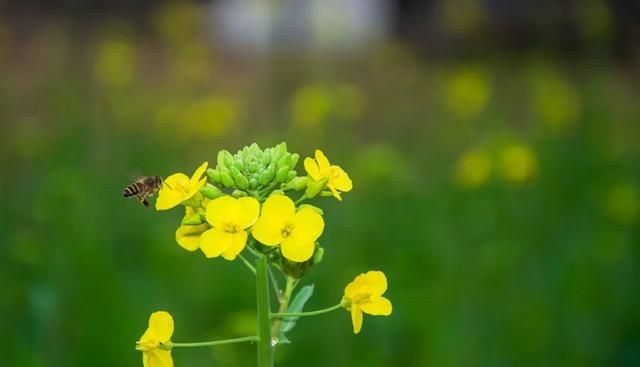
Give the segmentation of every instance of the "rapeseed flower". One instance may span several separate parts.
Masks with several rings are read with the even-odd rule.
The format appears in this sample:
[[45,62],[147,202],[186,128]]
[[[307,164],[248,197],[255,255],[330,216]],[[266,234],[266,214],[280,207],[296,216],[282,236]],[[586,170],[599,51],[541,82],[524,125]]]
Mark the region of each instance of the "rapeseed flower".
[[312,257],[315,249],[315,242],[322,233],[324,228],[324,221],[321,215],[311,208],[303,208],[297,211],[294,202],[288,197],[284,195],[273,195],[264,202],[261,215],[251,231],[255,239],[268,246],[281,246],[282,255],[289,260],[296,262],[304,262]]
[[387,280],[385,274],[380,271],[371,271],[358,275],[345,289],[344,296],[342,302],[345,308],[351,312],[351,315],[354,333],[358,334],[362,328],[363,316],[363,312],[372,315],[389,316],[392,312],[392,304],[388,299],[382,296],[387,288]]
[[334,197],[341,201],[342,201],[340,193],[350,191],[352,188],[352,182],[347,173],[340,167],[336,165],[331,165],[327,158],[321,150],[315,150],[315,159],[311,158],[305,158],[304,165],[308,175],[315,181],[319,181],[324,178],[328,178],[327,186],[332,192]]
[[170,209],[190,199],[196,195],[206,182],[206,177],[202,179],[202,177],[208,166],[208,162],[203,162],[196,170],[190,178],[183,173],[177,173],[165,178],[163,186],[159,192],[156,207],[157,210],[165,210]]
[[249,197],[245,197],[238,199],[228,196],[224,196],[219,198],[212,200],[207,207],[205,215],[207,222],[213,227],[201,234],[199,246],[208,258],[221,256],[227,260],[234,260],[241,251],[245,248],[248,236],[246,229],[253,225],[258,218],[260,207],[258,202],[255,198]]
[[149,320],[148,328],[136,344],[136,349],[143,352],[143,363],[144,367],[172,367],[173,365],[170,348],[165,345],[170,345],[170,341],[174,328],[174,322],[172,317],[168,312],[162,311],[151,313]]

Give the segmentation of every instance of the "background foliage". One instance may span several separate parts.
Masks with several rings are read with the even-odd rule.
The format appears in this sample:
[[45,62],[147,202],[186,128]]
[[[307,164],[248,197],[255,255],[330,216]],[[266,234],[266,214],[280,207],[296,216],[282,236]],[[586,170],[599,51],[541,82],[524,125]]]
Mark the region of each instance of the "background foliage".
[[[624,3],[591,2],[567,19],[543,11],[522,26],[516,14],[478,1],[456,1],[464,11],[451,11],[439,1],[426,13],[406,14],[412,2],[401,1],[391,32],[353,49],[274,42],[271,49],[242,49],[210,28],[209,3],[169,2],[130,11],[119,2],[117,10],[68,8],[69,13],[39,11],[36,2],[7,2],[0,24],[0,224],[0,342],[3,364],[10,366],[141,366],[134,343],[144,330],[150,311],[169,309],[176,319],[176,342],[248,335],[254,326],[255,297],[251,275],[240,265],[185,252],[172,240],[182,212],[158,213],[121,198],[121,190],[135,175],[191,172],[204,158],[213,163],[218,149],[236,150],[254,141],[264,147],[284,141],[304,158],[320,147],[350,174],[355,186],[342,203],[322,199],[327,225],[322,240],[326,251],[323,263],[305,279],[317,285],[309,309],[335,304],[352,276],[370,269],[385,270],[395,311],[391,318],[366,318],[362,334],[354,337],[347,312],[306,319],[289,335],[293,343],[278,350],[279,366],[502,366],[506,365],[627,366],[640,364],[639,228],[640,212],[640,117],[636,30],[624,26]],[[253,365],[254,346],[238,345],[207,349],[174,351],[176,366]],[[498,13],[521,26],[514,42],[490,42],[491,16]],[[567,33],[580,36],[569,53],[554,41],[568,39]],[[570,24],[573,32],[544,33]]]

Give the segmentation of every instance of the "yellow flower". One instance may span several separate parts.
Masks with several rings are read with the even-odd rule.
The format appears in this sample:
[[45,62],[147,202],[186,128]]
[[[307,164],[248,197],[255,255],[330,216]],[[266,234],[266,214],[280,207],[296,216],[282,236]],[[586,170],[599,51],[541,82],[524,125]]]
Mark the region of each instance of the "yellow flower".
[[321,215],[309,208],[304,208],[296,211],[295,205],[291,199],[284,195],[273,195],[266,200],[262,208],[262,213],[252,230],[253,236],[262,243],[268,246],[276,246],[280,243],[282,254],[285,258],[295,262],[303,262],[312,257],[315,247],[315,242],[322,233],[324,228],[324,221]]
[[206,178],[201,178],[208,166],[208,162],[205,162],[199,166],[191,177],[191,178],[182,173],[177,173],[170,176],[165,180],[163,186],[159,192],[158,198],[156,202],[156,210],[165,210],[170,209],[193,197],[206,182]]
[[324,178],[328,178],[327,186],[332,192],[334,197],[341,201],[340,192],[349,192],[352,188],[352,182],[347,173],[340,167],[336,165],[331,165],[327,158],[321,150],[315,150],[315,159],[311,158],[305,158],[304,165],[308,174],[314,181],[318,181]]
[[251,197],[245,197],[238,199],[228,196],[224,196],[211,201],[207,207],[206,212],[206,221],[214,227],[202,233],[200,240],[200,248],[208,258],[221,256],[227,260],[234,260],[236,257],[245,247],[248,235],[245,229],[253,225],[258,218],[260,206],[257,200]]
[[363,312],[372,315],[376,315],[389,316],[392,312],[392,305],[390,301],[381,295],[387,290],[387,280],[383,272],[379,271],[370,271],[359,275],[355,279],[355,280],[348,284],[345,291],[342,303],[351,313],[354,334],[358,334],[361,330],[363,319]]
[[168,312],[162,311],[151,313],[149,320],[149,324],[147,329],[140,339],[136,344],[136,349],[143,352],[143,363],[144,367],[173,367],[173,362],[170,350],[164,349],[159,344],[170,344],[170,340],[174,329],[174,324],[172,316]]

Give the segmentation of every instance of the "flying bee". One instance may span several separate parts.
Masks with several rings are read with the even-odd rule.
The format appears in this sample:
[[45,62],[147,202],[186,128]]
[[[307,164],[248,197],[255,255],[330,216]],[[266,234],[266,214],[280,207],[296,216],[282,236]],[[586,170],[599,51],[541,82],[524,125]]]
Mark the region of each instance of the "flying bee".
[[146,176],[140,178],[126,187],[123,192],[123,196],[126,197],[136,196],[139,201],[146,207],[149,207],[149,202],[147,198],[152,196],[158,192],[162,188],[163,182],[162,177],[158,176]]

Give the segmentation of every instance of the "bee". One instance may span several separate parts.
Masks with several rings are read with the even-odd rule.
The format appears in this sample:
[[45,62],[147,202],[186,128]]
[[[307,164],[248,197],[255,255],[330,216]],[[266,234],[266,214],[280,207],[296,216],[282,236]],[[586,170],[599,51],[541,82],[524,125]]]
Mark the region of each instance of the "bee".
[[149,202],[147,198],[152,196],[158,192],[162,188],[163,182],[162,177],[158,176],[146,176],[140,178],[126,187],[123,192],[123,196],[126,197],[136,196],[139,201],[146,207],[149,207]]

